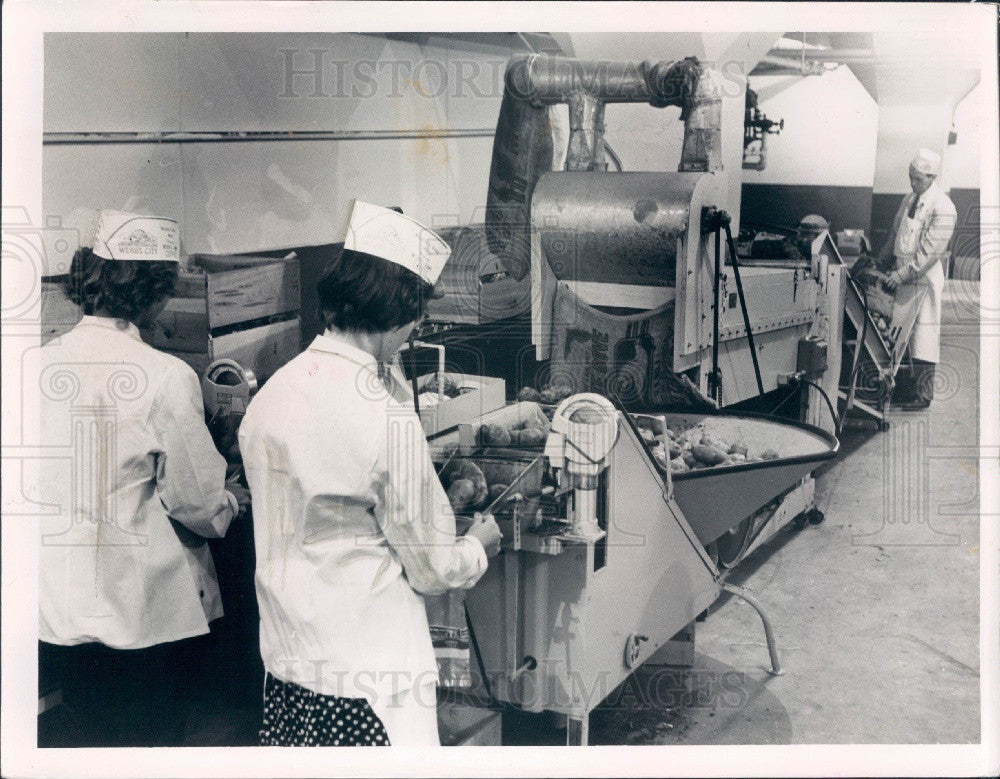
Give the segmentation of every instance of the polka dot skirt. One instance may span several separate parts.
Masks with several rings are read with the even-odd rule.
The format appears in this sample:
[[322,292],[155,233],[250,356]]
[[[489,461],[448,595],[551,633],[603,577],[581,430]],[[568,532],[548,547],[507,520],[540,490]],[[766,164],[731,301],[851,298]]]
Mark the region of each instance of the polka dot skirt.
[[268,673],[265,682],[263,724],[260,734],[260,745],[265,746],[386,746],[390,743],[382,722],[375,714],[366,700],[323,695],[295,684],[282,681]]

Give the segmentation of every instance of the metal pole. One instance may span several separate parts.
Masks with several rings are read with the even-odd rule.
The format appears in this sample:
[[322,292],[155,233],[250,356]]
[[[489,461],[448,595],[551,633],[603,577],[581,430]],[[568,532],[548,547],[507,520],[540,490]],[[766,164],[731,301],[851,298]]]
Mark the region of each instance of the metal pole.
[[714,302],[713,307],[713,334],[712,357],[712,397],[720,406],[722,402],[721,379],[718,356],[719,348],[719,333],[720,303],[719,298],[721,270],[721,232],[717,226],[715,232],[715,263],[713,283]]
[[737,290],[752,359],[759,395],[764,395],[764,392],[758,358],[742,285],[735,243],[732,237],[728,216],[724,223],[727,239],[727,245],[732,257],[732,262]]

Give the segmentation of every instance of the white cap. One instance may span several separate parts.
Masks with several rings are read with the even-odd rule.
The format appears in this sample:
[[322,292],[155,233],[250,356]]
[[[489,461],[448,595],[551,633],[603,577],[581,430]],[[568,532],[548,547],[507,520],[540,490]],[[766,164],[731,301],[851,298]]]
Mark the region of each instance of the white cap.
[[344,249],[369,254],[401,265],[431,284],[436,282],[451,252],[447,243],[431,230],[413,219],[390,209],[355,200],[344,244]]
[[916,154],[910,164],[911,168],[920,173],[926,175],[938,175],[942,159],[940,155],[926,148],[921,148]]
[[821,229],[826,229],[830,226],[826,219],[819,215],[815,214],[810,214],[800,219],[799,227],[809,227]]
[[103,210],[100,214],[92,250],[95,255],[110,260],[155,261],[180,262],[178,222],[170,219],[136,214],[123,211]]

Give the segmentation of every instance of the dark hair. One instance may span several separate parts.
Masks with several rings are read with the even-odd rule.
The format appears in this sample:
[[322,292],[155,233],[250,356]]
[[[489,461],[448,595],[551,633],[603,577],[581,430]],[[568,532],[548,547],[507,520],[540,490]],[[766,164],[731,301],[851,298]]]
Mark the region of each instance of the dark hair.
[[178,263],[167,261],[133,261],[107,260],[93,253],[90,248],[81,248],[74,255],[68,277],[64,285],[67,296],[82,308],[84,315],[101,314],[127,320],[134,323],[151,307],[174,294],[179,273]]
[[376,256],[350,250],[343,250],[328,266],[317,284],[320,313],[324,326],[347,331],[387,332],[419,319],[425,314],[427,299],[434,287],[408,269]]

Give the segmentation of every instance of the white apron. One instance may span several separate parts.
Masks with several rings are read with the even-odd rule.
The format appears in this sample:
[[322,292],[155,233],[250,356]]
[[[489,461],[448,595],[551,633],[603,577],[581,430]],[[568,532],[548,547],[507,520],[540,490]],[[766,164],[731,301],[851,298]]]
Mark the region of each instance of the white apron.
[[[940,325],[944,279],[942,263],[938,259],[922,278],[916,280],[910,284],[903,284],[897,292],[897,298],[910,294],[919,294],[920,290],[927,289],[916,318],[909,345],[911,358],[933,363],[939,362],[940,346]],[[922,223],[921,219],[909,217],[904,213],[899,226],[894,247],[894,252],[898,268],[915,258]]]

